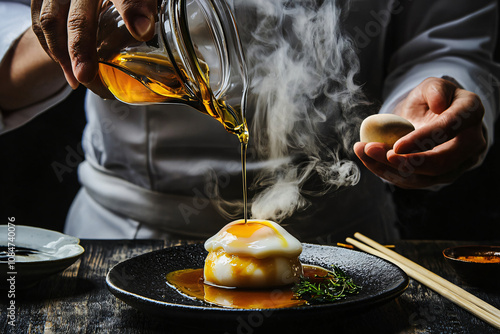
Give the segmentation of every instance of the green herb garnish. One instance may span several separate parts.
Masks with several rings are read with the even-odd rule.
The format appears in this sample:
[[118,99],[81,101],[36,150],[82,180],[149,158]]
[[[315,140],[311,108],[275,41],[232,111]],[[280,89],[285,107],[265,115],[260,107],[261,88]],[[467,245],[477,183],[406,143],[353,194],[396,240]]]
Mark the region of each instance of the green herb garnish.
[[361,289],[361,287],[355,284],[352,279],[343,270],[336,266],[332,266],[332,269],[324,276],[315,275],[314,279],[310,279],[306,277],[301,277],[299,282],[292,288],[295,298],[307,301],[307,303],[312,304],[330,303],[346,297],[348,295],[357,294]]

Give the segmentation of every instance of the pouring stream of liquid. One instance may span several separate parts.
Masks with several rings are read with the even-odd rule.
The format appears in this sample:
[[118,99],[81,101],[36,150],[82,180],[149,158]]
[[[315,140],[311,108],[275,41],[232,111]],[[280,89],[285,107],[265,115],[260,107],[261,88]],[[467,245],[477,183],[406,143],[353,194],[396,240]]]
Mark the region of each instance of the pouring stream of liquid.
[[246,159],[247,143],[246,143],[242,141],[241,144],[241,153],[242,175],[243,197],[243,201],[244,219],[246,225],[248,219],[247,196],[247,188],[246,167]]

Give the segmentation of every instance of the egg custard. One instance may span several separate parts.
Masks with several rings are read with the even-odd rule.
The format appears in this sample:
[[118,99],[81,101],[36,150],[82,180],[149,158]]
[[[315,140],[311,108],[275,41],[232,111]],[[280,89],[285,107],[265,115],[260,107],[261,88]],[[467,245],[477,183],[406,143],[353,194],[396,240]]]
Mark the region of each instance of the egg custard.
[[288,285],[294,283],[303,273],[302,266],[298,258],[303,249],[301,243],[277,223],[265,220],[248,220],[246,224],[242,219],[228,224],[215,235],[205,242],[205,248],[209,253],[205,261],[204,272],[204,279],[206,284],[232,288],[265,288]]

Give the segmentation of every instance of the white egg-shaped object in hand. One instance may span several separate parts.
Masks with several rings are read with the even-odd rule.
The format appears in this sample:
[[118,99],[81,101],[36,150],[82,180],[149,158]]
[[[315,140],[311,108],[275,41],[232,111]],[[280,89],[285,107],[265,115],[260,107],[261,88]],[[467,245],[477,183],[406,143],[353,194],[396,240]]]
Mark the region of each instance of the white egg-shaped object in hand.
[[384,143],[392,147],[397,140],[416,129],[414,127],[407,119],[400,116],[392,114],[376,114],[370,116],[363,120],[360,130],[360,142],[377,142]]

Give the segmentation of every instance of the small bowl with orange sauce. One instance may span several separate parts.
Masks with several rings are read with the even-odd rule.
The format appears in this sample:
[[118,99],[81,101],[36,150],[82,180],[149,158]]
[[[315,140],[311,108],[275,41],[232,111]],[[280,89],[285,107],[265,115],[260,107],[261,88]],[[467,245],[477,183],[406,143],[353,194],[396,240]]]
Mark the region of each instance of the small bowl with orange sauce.
[[461,278],[466,282],[474,286],[500,288],[500,246],[471,245],[446,248],[443,252],[443,256]]

